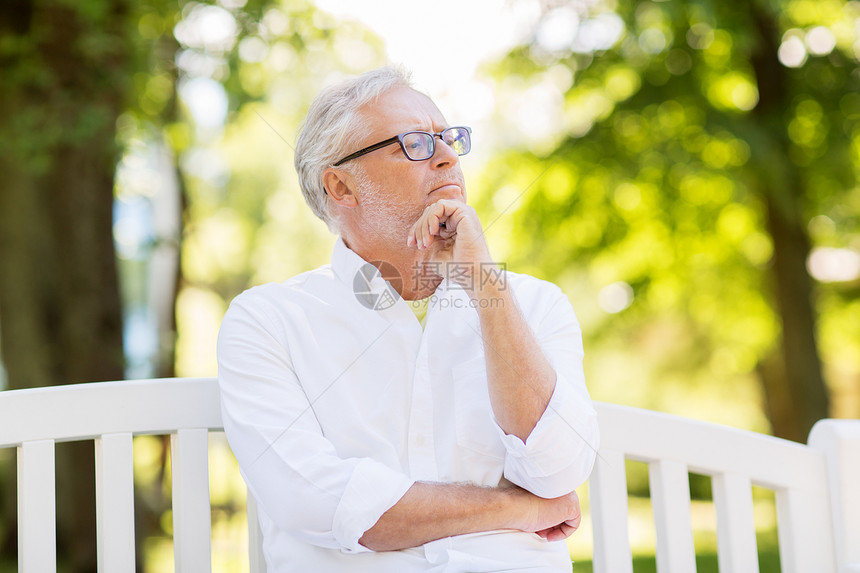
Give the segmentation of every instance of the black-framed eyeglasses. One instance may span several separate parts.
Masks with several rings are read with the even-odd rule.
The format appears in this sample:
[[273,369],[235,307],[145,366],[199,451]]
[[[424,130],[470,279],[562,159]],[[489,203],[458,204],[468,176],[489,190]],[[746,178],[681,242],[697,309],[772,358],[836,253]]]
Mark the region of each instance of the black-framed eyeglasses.
[[437,133],[433,133],[422,131],[412,131],[400,134],[362,149],[347,156],[332,165],[335,167],[366,154],[394,143],[398,143],[406,157],[412,161],[423,161],[431,158],[435,152],[435,142],[437,137],[450,146],[460,156],[467,154],[471,148],[471,128],[464,126],[454,126]]

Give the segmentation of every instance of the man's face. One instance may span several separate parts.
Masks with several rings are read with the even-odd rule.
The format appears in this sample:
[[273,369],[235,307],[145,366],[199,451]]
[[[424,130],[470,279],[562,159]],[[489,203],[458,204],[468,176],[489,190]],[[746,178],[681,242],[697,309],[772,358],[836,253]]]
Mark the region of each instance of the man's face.
[[[407,232],[428,205],[444,198],[466,201],[465,185],[457,153],[448,145],[437,138],[434,156],[426,161],[410,161],[397,143],[374,151],[357,159],[358,205],[361,217],[386,239],[405,243]],[[441,113],[429,98],[408,88],[398,87],[385,92],[377,102],[364,107],[363,112],[369,128],[355,148],[359,149],[408,131],[416,130],[437,133],[449,127]]]

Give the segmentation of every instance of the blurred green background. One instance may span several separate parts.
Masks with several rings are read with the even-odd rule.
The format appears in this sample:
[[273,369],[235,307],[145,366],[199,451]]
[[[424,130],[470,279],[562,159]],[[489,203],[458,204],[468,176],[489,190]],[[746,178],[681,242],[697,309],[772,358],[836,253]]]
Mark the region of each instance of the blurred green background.
[[[474,152],[463,159],[470,200],[482,218],[492,253],[509,268],[556,282],[568,293],[583,327],[588,385],[594,399],[655,409],[804,441],[811,425],[822,417],[860,417],[860,20],[860,2],[833,0],[484,0],[419,7],[387,2],[223,0],[212,2],[153,0],[6,0],[0,10],[0,389],[10,389],[111,379],[216,375],[214,341],[229,300],[251,285],[281,280],[328,262],[334,238],[303,203],[292,165],[292,146],[309,101],[326,83],[393,61],[409,66],[451,122],[475,127]],[[93,571],[92,446],[68,443],[57,448],[60,556],[67,571]],[[135,443],[140,570],[162,571],[171,567],[168,442],[141,437]],[[243,570],[244,488],[222,438],[212,437],[214,567],[219,571]],[[636,571],[654,570],[646,469],[632,463],[629,476]],[[15,565],[14,453],[0,451],[0,568]],[[700,571],[716,570],[713,509],[707,477],[691,476]],[[772,493],[755,492],[763,571],[778,570]],[[588,571],[590,550],[584,533],[569,542],[578,570]]]

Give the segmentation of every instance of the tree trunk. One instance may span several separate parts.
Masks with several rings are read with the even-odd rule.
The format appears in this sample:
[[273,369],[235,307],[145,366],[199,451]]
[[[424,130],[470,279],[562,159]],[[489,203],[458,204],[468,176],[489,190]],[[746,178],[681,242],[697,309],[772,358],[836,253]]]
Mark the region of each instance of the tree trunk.
[[[0,4],[0,31],[4,39],[0,54],[0,171],[3,175],[0,191],[0,321],[2,328],[2,354],[11,389],[123,378],[123,360],[121,308],[112,233],[113,181],[118,152],[115,142],[115,122],[125,102],[132,37],[125,1],[93,0],[79,3],[20,0]],[[96,571],[93,446],[90,442],[57,447],[57,483],[58,557],[71,572]],[[14,507],[6,506],[5,519],[14,519]]]
[[[800,207],[805,195],[805,182],[789,155],[790,143],[785,124],[790,108],[788,79],[785,67],[778,61],[777,52],[780,39],[773,15],[758,3],[752,2],[752,9],[758,35],[758,48],[751,59],[757,78],[760,99],[754,113],[765,134],[758,143],[764,147],[755,177],[767,209],[767,223],[774,249],[771,278],[782,327],[781,345],[773,358],[781,362],[780,368],[764,365],[760,369],[768,413],[782,412],[780,416],[771,418],[774,434],[804,443],[813,424],[828,415],[829,401],[815,338],[816,322],[812,298],[813,283],[805,266],[810,247]],[[782,377],[782,384],[777,383],[774,377]],[[785,395],[777,395],[779,387]]]

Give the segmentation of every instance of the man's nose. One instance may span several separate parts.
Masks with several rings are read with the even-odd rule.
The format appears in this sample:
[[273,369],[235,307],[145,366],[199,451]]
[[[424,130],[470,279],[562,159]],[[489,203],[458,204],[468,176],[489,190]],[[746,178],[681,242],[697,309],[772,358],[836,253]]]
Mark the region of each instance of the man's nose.
[[434,154],[430,160],[432,161],[434,167],[443,167],[455,164],[459,161],[459,156],[452,146],[445,142],[441,138],[437,138],[438,140],[435,145]]

